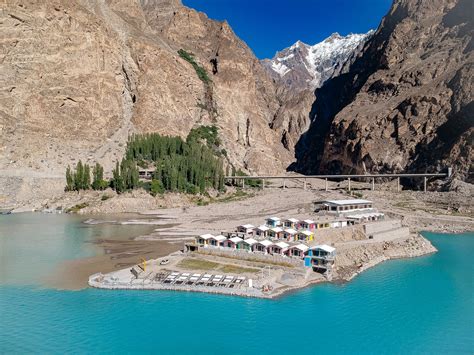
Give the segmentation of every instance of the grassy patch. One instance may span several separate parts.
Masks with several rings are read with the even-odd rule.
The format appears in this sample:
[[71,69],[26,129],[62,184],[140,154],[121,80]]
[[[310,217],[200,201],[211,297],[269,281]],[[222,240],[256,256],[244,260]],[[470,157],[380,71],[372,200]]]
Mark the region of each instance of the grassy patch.
[[187,269],[188,269],[211,270],[216,268],[221,264],[201,259],[188,258],[181,260],[178,264],[179,267]]
[[231,273],[235,274],[244,273],[252,273],[259,272],[259,270],[254,268],[248,268],[232,265],[226,264],[228,265],[224,265],[218,269],[224,273]]
[[84,208],[89,206],[89,204],[87,203],[81,203],[67,209],[66,212],[67,213],[75,213]]

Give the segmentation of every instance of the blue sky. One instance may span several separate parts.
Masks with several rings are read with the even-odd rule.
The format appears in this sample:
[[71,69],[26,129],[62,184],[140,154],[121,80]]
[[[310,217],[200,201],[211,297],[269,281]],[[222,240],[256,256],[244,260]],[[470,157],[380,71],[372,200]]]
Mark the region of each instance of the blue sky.
[[371,29],[376,29],[382,18],[388,11],[392,1],[388,0],[182,0],[184,5],[206,13],[210,18],[218,20],[227,20],[237,35],[245,41],[259,58],[273,57],[275,52],[291,45],[299,39],[307,44],[314,44],[321,41],[336,31],[345,36],[349,33],[364,33]]

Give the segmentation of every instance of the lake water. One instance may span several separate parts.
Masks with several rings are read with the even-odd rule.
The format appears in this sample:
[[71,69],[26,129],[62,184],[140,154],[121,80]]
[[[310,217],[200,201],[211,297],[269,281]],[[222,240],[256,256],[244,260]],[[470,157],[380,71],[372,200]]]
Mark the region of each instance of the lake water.
[[425,234],[440,251],[435,254],[414,259],[390,261],[369,270],[345,285],[319,285],[301,290],[276,300],[264,300],[192,293],[141,291],[111,291],[92,289],[77,291],[60,291],[42,287],[42,279],[62,261],[94,255],[103,252],[90,242],[98,238],[125,238],[142,232],[139,226],[84,225],[80,216],[24,214],[0,217],[0,353],[146,353],[285,354],[302,352],[317,353],[474,353],[474,233],[453,236],[429,233]]

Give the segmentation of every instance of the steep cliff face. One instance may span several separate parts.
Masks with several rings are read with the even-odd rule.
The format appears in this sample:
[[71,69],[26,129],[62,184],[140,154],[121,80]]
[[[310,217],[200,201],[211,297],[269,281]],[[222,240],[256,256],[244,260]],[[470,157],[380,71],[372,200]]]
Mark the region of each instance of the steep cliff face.
[[[251,172],[268,173],[282,171],[293,157],[281,144],[279,134],[269,127],[279,104],[275,96],[275,87],[249,48],[235,36],[228,24],[210,20],[206,15],[184,7],[178,0],[77,0],[10,0],[0,9],[2,41],[0,67],[2,79],[0,105],[0,175],[25,180],[29,177],[62,179],[67,164],[75,164],[76,160],[98,161],[110,168],[123,153],[128,134],[135,132],[158,132],[164,134],[185,136],[193,126],[203,124],[217,124],[230,163]],[[180,49],[193,54],[197,63],[206,69],[210,80],[206,82],[200,79],[192,65],[177,54]],[[21,184],[9,183],[10,188],[18,188]],[[0,196],[11,192],[2,190]]]
[[313,105],[311,127],[298,143],[296,169],[307,173],[322,172],[360,172],[428,171],[439,170],[452,165],[459,177],[468,180],[472,160],[473,122],[473,76],[474,72],[473,41],[473,2],[468,0],[436,0],[424,1],[396,0],[374,35],[366,44],[361,54],[342,69],[340,75],[330,80],[320,89],[316,91],[316,100]]

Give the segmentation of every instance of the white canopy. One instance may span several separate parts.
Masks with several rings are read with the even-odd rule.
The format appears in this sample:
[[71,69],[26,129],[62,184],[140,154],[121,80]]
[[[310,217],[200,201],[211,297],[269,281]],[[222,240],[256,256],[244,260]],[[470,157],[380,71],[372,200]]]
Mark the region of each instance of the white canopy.
[[275,245],[283,249],[290,247],[288,246],[290,245],[284,242],[277,242],[279,243],[275,243]]
[[301,234],[302,234],[306,236],[311,236],[313,233],[311,231],[307,230],[303,230],[298,233]]
[[290,222],[295,223],[299,222],[299,220],[294,218],[287,218],[289,219],[285,219],[285,221],[289,221]]
[[293,235],[297,233],[297,231],[291,228],[289,228],[285,230],[285,234],[286,233]]
[[205,240],[212,238],[214,238],[214,235],[210,234],[203,234],[205,235],[200,235],[200,239],[201,238]]
[[236,244],[242,241],[243,241],[243,239],[239,237],[233,237],[229,239],[231,241]]
[[278,221],[280,221],[280,218],[278,217],[270,217],[268,218],[267,219],[267,220]]
[[271,230],[276,233],[279,233],[283,231],[284,230],[280,227],[274,227],[276,228],[272,228]]
[[308,219],[302,221],[305,222],[307,224],[314,224],[315,222],[315,221]]
[[244,240],[244,242],[251,246],[252,245],[258,242],[256,241],[258,240],[252,239],[254,238],[251,238]]
[[257,228],[257,229],[264,232],[270,229],[268,226],[262,225],[258,227]]
[[314,250],[319,249],[327,252],[330,253],[334,252],[336,250],[335,248],[325,244],[321,245],[317,245],[312,247],[311,249]]

